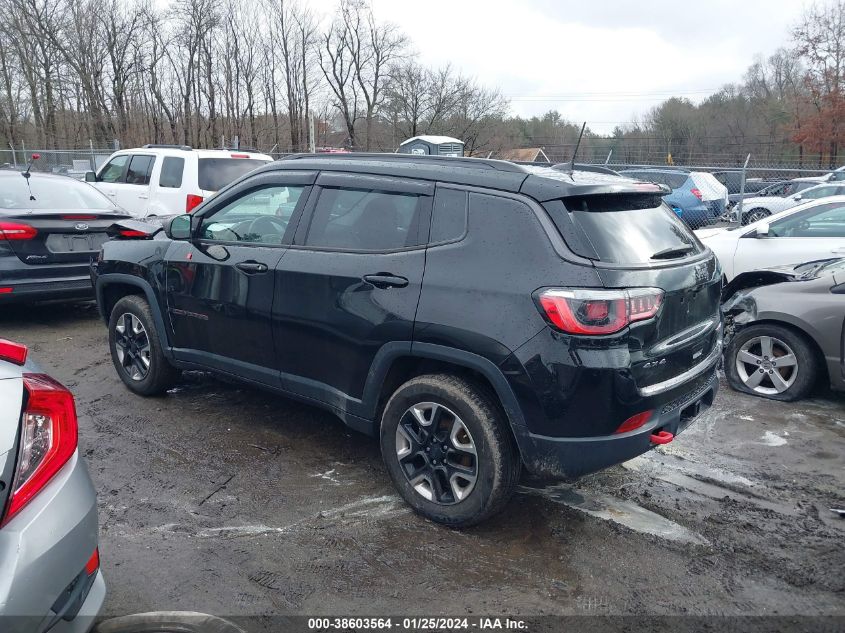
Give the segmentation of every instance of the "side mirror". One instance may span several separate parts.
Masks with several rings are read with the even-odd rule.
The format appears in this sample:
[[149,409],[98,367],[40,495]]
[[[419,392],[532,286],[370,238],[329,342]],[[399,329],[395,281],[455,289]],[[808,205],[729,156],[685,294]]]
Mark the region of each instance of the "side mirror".
[[85,182],[96,182],[96,174],[92,171],[87,171],[85,174]]
[[194,216],[187,214],[183,214],[172,219],[164,230],[169,239],[186,241],[191,239],[193,235]]
[[761,224],[756,228],[755,235],[758,238],[764,238],[769,236],[770,229],[770,225],[766,222]]

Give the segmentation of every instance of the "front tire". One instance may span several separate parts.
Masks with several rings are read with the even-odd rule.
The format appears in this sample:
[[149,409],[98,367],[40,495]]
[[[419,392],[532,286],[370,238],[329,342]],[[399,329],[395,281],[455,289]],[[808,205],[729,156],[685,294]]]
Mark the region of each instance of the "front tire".
[[810,345],[803,335],[784,327],[771,324],[758,324],[742,329],[733,337],[726,352],[725,363],[726,376],[733,389],[758,396],[781,401],[792,401],[807,396],[815,384],[818,373],[818,361]]
[[109,344],[113,363],[120,378],[129,389],[139,395],[148,396],[162,393],[171,387],[177,380],[180,372],[169,363],[164,355],[148,303],[141,296],[129,295],[119,300],[112,310],[109,322]]
[[389,400],[383,412],[380,434],[381,452],[391,479],[405,501],[418,513],[433,521],[454,527],[467,527],[481,522],[502,510],[512,495],[519,480],[521,461],[505,415],[494,395],[484,385],[449,374],[432,374],[417,377],[401,385]]

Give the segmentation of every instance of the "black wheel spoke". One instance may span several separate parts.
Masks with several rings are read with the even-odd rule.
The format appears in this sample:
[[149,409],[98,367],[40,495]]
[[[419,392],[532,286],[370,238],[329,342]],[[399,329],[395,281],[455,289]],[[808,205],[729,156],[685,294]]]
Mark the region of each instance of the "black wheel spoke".
[[473,490],[477,476],[476,447],[466,426],[454,412],[439,403],[423,402],[409,408],[402,416],[396,430],[396,452],[399,463],[408,481],[418,494],[435,503],[446,505],[460,502]]
[[117,350],[117,360],[129,378],[137,381],[144,380],[150,371],[151,356],[150,339],[147,331],[140,319],[131,313],[127,312],[118,318],[115,326],[114,339]]

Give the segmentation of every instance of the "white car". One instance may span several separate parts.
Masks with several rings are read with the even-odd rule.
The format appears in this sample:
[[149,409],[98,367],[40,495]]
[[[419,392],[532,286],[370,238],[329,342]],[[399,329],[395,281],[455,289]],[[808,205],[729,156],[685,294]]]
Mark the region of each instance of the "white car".
[[845,195],[833,197],[804,203],[770,217],[766,217],[746,226],[704,229],[695,232],[699,239],[715,253],[721,264],[726,280],[731,281],[736,275],[753,270],[788,265],[829,258],[845,256]]
[[[796,206],[804,202],[837,195],[845,195],[845,182],[831,182],[818,184],[802,189],[798,186],[798,191],[784,195],[773,193],[763,196],[748,197],[743,199],[743,211],[742,224],[749,224]],[[783,183],[787,187],[791,184],[794,188],[798,182],[815,182],[808,179],[795,179],[789,183]]]
[[195,150],[188,146],[170,145],[146,145],[141,148],[122,150],[114,153],[96,174],[88,172],[85,178],[121,208],[138,218],[178,214],[190,212],[205,199],[244,174],[273,160],[270,155],[238,150]]

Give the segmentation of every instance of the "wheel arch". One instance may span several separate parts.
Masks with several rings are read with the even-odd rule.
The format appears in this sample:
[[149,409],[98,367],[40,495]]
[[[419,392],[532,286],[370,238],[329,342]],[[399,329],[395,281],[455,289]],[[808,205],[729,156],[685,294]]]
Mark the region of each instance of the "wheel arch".
[[389,344],[377,355],[365,385],[363,401],[366,407],[368,416],[378,425],[381,412],[388,399],[398,386],[415,376],[430,373],[451,373],[464,376],[480,382],[496,396],[512,428],[516,426],[525,427],[525,422],[516,397],[500,368],[487,358],[467,351],[428,343],[409,344]]
[[99,276],[96,280],[95,290],[98,307],[102,318],[108,323],[112,309],[121,298],[131,295],[142,296],[148,303],[162,344],[162,350],[166,357],[171,358],[172,356],[168,333],[158,299],[149,283],[145,280],[135,276],[121,273],[110,273]]

